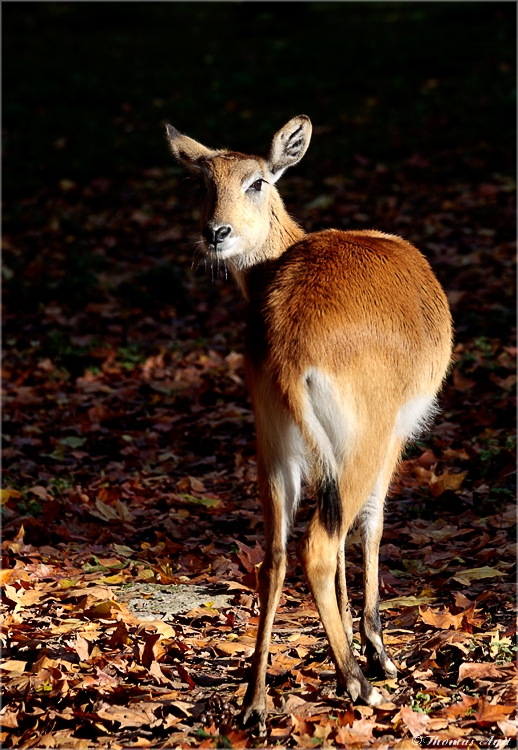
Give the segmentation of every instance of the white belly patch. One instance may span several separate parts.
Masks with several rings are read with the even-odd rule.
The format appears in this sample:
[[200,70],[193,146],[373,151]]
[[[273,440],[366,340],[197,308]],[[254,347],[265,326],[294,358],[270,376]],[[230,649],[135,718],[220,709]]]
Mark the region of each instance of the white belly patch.
[[428,426],[438,410],[437,402],[434,396],[427,394],[426,395],[418,396],[405,403],[400,409],[397,416],[395,431],[398,437],[408,440],[416,438]]

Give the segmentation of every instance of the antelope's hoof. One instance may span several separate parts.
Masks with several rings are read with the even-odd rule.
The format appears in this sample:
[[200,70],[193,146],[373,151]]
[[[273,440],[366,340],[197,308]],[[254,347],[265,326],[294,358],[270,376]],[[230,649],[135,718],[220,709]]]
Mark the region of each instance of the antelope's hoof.
[[397,677],[397,669],[394,663],[386,655],[386,660],[381,664],[382,668],[387,679],[393,679]]
[[262,735],[266,734],[267,709],[251,704],[248,706],[244,707],[239,716],[238,721],[242,728],[250,731],[254,734]]
[[397,668],[388,656],[385,650],[384,650],[379,654],[375,652],[368,655],[368,663],[366,671],[367,676],[371,678],[385,679],[393,679],[397,677]]
[[372,688],[372,690],[366,701],[368,706],[376,706],[381,704],[385,702],[385,700],[380,692],[376,688]]

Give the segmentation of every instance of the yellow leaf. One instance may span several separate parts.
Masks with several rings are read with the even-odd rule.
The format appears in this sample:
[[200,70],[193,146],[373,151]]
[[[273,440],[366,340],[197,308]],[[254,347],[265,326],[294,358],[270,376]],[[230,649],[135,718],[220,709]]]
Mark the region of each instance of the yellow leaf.
[[100,582],[110,584],[118,584],[123,583],[127,580],[127,576],[119,573],[100,579]]
[[18,498],[23,497],[19,491],[12,489],[6,488],[1,490],[1,501],[3,506],[9,501],[11,497]]
[[67,579],[61,579],[58,581],[58,585],[62,588],[72,588],[76,586],[77,584],[77,580]]
[[465,586],[469,586],[472,582],[481,579],[507,575],[494,568],[487,566],[483,566],[483,567],[465,570],[458,573],[451,578]]
[[468,472],[467,472],[453,473],[445,472],[439,476],[433,474],[430,480],[430,492],[435,498],[447,490],[455,491],[455,490],[459,489]]
[[430,596],[402,596],[380,603],[379,607],[380,611],[388,609],[395,609],[407,607],[413,607],[431,603],[436,601],[436,597]]
[[12,569],[6,568],[1,570],[0,571],[0,585],[3,585],[2,586],[8,582],[15,574],[15,572],[19,572],[15,569]]
[[121,610],[121,605],[113,600],[108,600],[103,602],[99,602],[95,604],[89,608],[89,612],[90,616],[94,617],[105,618],[110,619],[115,617],[116,615],[112,613],[112,610]]
[[513,644],[512,638],[503,636],[505,637],[500,638],[499,630],[491,637],[490,648],[492,658],[496,658],[502,646],[510,648]]

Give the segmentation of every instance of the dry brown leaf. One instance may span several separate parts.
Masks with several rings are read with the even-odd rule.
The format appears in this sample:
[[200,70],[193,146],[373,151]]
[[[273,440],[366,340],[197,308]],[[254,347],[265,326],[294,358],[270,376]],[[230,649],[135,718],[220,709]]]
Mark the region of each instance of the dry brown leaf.
[[88,640],[84,639],[80,634],[77,634],[75,644],[74,642],[74,647],[79,657],[82,662],[86,662],[89,657],[90,644]]
[[[175,699],[170,701],[170,705],[172,705],[179,709],[185,716],[191,716],[193,708],[195,704]],[[167,696],[162,696],[163,701]]]
[[154,722],[157,719],[152,711],[141,705],[138,708],[134,706],[122,706],[105,703],[95,712],[102,719],[119,722],[121,727],[137,727],[146,726]]
[[230,747],[235,748],[237,750],[248,747],[250,738],[249,733],[243,730],[230,730],[225,735],[230,743]]
[[[134,517],[124,502],[117,498],[113,506],[106,503],[98,496],[95,502],[95,508],[89,508],[89,513],[105,521],[116,521],[124,523],[131,523],[134,519]],[[99,490],[99,494],[103,497],[103,490]]]
[[97,585],[91,586],[86,585],[83,587],[77,587],[67,591],[64,597],[65,599],[90,596],[90,601],[111,599],[113,596],[113,591],[109,588]]
[[242,654],[247,657],[251,656],[254,651],[254,646],[245,644],[238,641],[218,641],[212,643],[213,646],[217,653],[224,655],[234,656],[238,654]]
[[480,628],[486,620],[485,614],[476,614],[475,605],[474,601],[470,607],[457,614],[453,614],[447,610],[440,612],[435,612],[429,608],[420,608],[420,614],[424,622],[440,629],[447,629],[452,628],[456,630],[464,629],[471,632],[470,624]]
[[19,673],[23,673],[28,662],[20,660],[8,659],[1,664],[1,668],[5,671]]
[[28,491],[45,500],[50,498],[51,497],[48,492],[48,490],[44,487],[38,485],[30,488]]
[[354,721],[350,727],[346,726],[342,726],[337,728],[335,737],[335,741],[337,745],[342,747],[359,746],[361,747],[370,744],[373,738],[372,732],[375,727],[375,722],[371,720],[362,718]]
[[330,720],[328,722],[324,724],[320,723],[315,726],[315,730],[313,736],[314,740],[319,741],[320,745],[324,747],[329,735],[334,729],[334,725]]
[[113,648],[119,645],[128,645],[131,643],[131,639],[128,630],[123,622],[119,622],[116,628],[108,642],[108,645]]
[[149,667],[149,671],[150,675],[154,677],[160,684],[168,684],[171,682],[162,671],[160,666],[157,661],[153,661]]
[[426,730],[431,721],[430,717],[426,714],[414,711],[409,706],[403,706],[393,720],[401,719],[408,729],[413,737],[426,734]]
[[455,388],[462,391],[468,390],[472,388],[476,385],[476,381],[467,378],[462,375],[456,366],[453,371],[453,383]]
[[501,705],[491,704],[483,697],[481,697],[478,703],[474,716],[477,723],[478,724],[483,726],[495,723],[500,720],[505,720],[508,716],[516,711],[516,705]]
[[431,719],[430,723],[427,728],[429,732],[434,732],[446,729],[449,727],[449,723],[446,719],[432,718]]
[[465,694],[461,693],[461,701],[459,701],[443,708],[440,711],[441,716],[444,716],[449,719],[462,718],[466,715],[467,711],[474,708],[478,702],[478,698],[474,696],[469,696]]
[[13,711],[8,705],[0,712],[0,716],[1,726],[4,728],[14,729],[19,727],[17,718],[19,711]]
[[472,605],[472,601],[465,596],[462,592],[452,592],[455,600],[455,604],[457,607],[466,609]]
[[[303,716],[299,716],[295,713],[292,712],[290,717],[293,728],[293,733],[300,736],[312,735],[314,728],[314,724]],[[302,699],[298,698],[298,701],[294,701],[294,705],[302,705],[307,702]]]
[[[160,620],[147,620],[142,622],[138,620],[131,615],[134,621],[138,622],[140,626],[144,628],[144,630],[152,630],[158,632],[164,638],[176,638],[176,633],[173,627],[167,623]],[[123,618],[126,620],[126,617]]]
[[150,634],[146,634],[144,647],[141,658],[142,665],[148,669],[153,662],[165,653],[165,649],[160,645],[161,633],[152,633]]
[[464,614],[462,613],[453,616],[449,611],[435,612],[430,608],[420,607],[419,609],[419,613],[423,621],[439,629],[444,629],[446,630],[451,628],[458,630],[461,628]]
[[509,737],[514,738],[517,736],[517,722],[505,719],[501,720],[497,720],[497,725],[505,738]]
[[430,485],[429,485],[431,494],[435,497],[439,496],[447,490],[451,490],[454,491],[459,489],[468,473],[468,471],[456,473],[446,472],[439,476],[433,474],[430,480]]
[[460,665],[459,670],[458,684],[467,679],[477,680],[480,679],[499,680],[502,678],[503,672],[497,666],[492,663],[471,663],[465,662]]

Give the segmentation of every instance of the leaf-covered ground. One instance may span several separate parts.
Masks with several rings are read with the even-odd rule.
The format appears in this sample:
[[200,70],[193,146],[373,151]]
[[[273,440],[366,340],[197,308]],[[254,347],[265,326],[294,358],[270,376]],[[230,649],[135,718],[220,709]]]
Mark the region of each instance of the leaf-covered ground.
[[[88,746],[248,746],[253,740],[230,721],[243,695],[258,617],[254,572],[261,559],[262,523],[256,500],[253,420],[243,380],[241,304],[231,282],[189,271],[191,252],[183,230],[191,204],[174,166],[137,173],[129,186],[98,180],[82,187],[65,182],[24,202],[19,224],[5,234],[4,261],[14,275],[6,296],[7,355],[4,366],[4,488],[3,492],[4,684],[3,743],[10,746]],[[380,683],[388,702],[380,708],[352,707],[334,695],[334,674],[323,632],[299,568],[292,562],[275,627],[269,672],[270,727],[267,743],[294,746],[384,745],[418,734],[476,738],[513,735],[514,685],[514,418],[515,350],[508,327],[495,336],[496,321],[511,303],[514,252],[508,216],[513,204],[512,184],[501,176],[482,186],[465,180],[441,189],[439,169],[430,195],[422,165],[402,163],[394,175],[382,167],[356,166],[351,175],[333,174],[311,184],[288,176],[283,190],[308,229],[316,222],[341,220],[403,232],[425,250],[448,289],[454,311],[471,331],[470,315],[484,314],[489,335],[458,335],[455,366],[442,395],[443,411],[430,435],[409,450],[388,501],[381,559],[381,607],[388,647],[400,671],[399,680]],[[234,594],[231,607],[195,609],[169,622],[140,621],[127,610],[124,586],[131,582],[167,584],[200,583]],[[361,608],[361,558],[357,533],[348,542],[348,578],[356,616]],[[93,257],[91,279],[79,266],[86,253]],[[309,515],[310,497],[293,535],[296,539]],[[15,281],[26,291],[23,307],[17,303]],[[84,249],[75,266],[67,245]]]
[[[311,491],[303,502],[289,547],[291,562],[274,628],[268,672],[268,737],[253,738],[234,721],[245,690],[258,620],[256,572],[262,558],[263,526],[257,500],[253,418],[242,371],[243,305],[231,280],[192,265],[197,209],[181,170],[172,164],[162,133],[126,102],[114,127],[154,143],[146,168],[128,162],[123,173],[99,162],[94,175],[65,166],[67,144],[57,140],[42,172],[20,189],[30,157],[14,177],[13,154],[22,155],[12,123],[17,110],[9,99],[6,156],[8,182],[3,219],[4,326],[2,611],[3,673],[2,746],[23,748],[228,747],[415,747],[417,736],[484,747],[490,740],[508,747],[516,738],[515,601],[515,182],[509,142],[467,131],[465,144],[442,138],[431,148],[407,147],[393,125],[386,159],[358,131],[375,127],[385,102],[367,99],[350,110],[345,128],[353,130],[358,151],[335,158],[311,158],[287,174],[279,186],[289,209],[308,231],[325,227],[375,228],[403,235],[424,251],[448,293],[456,326],[455,362],[441,396],[442,411],[430,433],[408,449],[387,501],[385,531],[380,554],[380,602],[386,645],[399,670],[398,680],[377,682],[387,701],[377,709],[352,705],[335,694],[334,669],[320,622],[293,550],[312,512]],[[136,585],[152,600],[153,586],[174,598],[194,583],[214,595],[217,603],[155,620],[131,614]],[[352,530],[347,545],[348,588],[358,627],[362,598],[362,566],[358,533]],[[475,46],[466,93],[476,91],[487,65],[507,65]],[[315,152],[323,155],[343,130],[322,120],[315,127]],[[425,77],[414,106],[424,108],[437,91],[447,99],[447,82]],[[56,32],[65,3],[55,25],[31,26],[32,40]],[[247,122],[235,101],[228,98],[225,117]],[[201,121],[191,135],[217,148]],[[424,136],[441,131],[440,122],[425,118]],[[486,105],[502,95],[499,86],[484,90]],[[231,596],[229,605],[218,604],[221,592]],[[164,154],[157,158],[156,139],[162,139]],[[43,180],[52,170],[60,169],[57,180]],[[23,47],[19,69],[31,59]],[[83,37],[73,28],[66,44]],[[18,108],[27,92],[19,82]]]

